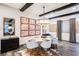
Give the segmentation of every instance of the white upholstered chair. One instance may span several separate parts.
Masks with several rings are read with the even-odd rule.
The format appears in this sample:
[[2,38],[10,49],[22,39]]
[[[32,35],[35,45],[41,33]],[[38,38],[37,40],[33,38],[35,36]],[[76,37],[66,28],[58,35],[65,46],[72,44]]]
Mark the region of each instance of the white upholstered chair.
[[51,40],[43,40],[41,44],[39,45],[46,50],[50,48],[51,46]]
[[58,38],[53,38],[52,40],[52,44],[58,44]]
[[53,38],[52,41],[52,45],[50,46],[54,49],[58,49],[58,38]]
[[28,40],[26,43],[26,47],[29,49],[37,48],[38,47],[38,43],[34,40]]

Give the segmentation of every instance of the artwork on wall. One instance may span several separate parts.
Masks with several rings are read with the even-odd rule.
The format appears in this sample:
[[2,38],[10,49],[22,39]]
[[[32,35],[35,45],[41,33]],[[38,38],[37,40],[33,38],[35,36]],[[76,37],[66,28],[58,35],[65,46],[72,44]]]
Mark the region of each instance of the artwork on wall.
[[24,37],[28,36],[28,31],[21,31],[21,36]]
[[29,24],[35,24],[37,22],[33,19],[30,19],[29,22]]
[[21,37],[24,37],[36,35],[40,35],[41,32],[40,29],[41,31],[40,27],[41,29],[40,24],[39,26],[36,22],[36,20],[29,18],[25,17],[21,17],[21,23],[20,21],[21,25],[21,29],[20,27],[21,33],[20,32]]
[[33,25],[29,25],[29,30],[35,30],[35,24]]
[[41,26],[37,24],[36,26],[36,30],[40,30]]
[[28,36],[28,22],[29,24],[28,18],[24,17],[21,17],[20,24],[21,22],[20,29],[21,30],[20,35],[21,37],[25,37]]
[[22,17],[21,16],[22,21],[21,19],[21,23],[26,24],[28,23],[28,18]]
[[15,20],[12,18],[4,18],[3,21],[4,19],[3,24],[3,34],[4,36],[9,35],[14,35],[15,33]]
[[42,34],[40,32],[40,31],[36,31],[36,35]]
[[31,31],[29,31],[29,35],[35,35],[35,31],[33,30]]
[[26,24],[22,24],[21,26],[21,30],[28,30],[28,24],[24,25]]

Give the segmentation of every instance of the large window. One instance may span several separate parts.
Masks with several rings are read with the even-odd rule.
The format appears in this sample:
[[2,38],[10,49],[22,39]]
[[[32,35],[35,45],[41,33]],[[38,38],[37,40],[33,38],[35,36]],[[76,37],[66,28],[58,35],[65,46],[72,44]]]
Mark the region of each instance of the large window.
[[29,18],[25,17],[21,17],[21,29],[20,27],[21,31],[21,34],[20,32],[22,38],[23,37],[36,35],[40,35],[41,31],[39,30],[41,30],[40,27],[41,29],[40,25],[38,25],[36,20],[34,19]]
[[69,20],[63,20],[62,23],[61,27],[62,25],[62,40],[64,40],[69,41],[70,39],[70,25]]

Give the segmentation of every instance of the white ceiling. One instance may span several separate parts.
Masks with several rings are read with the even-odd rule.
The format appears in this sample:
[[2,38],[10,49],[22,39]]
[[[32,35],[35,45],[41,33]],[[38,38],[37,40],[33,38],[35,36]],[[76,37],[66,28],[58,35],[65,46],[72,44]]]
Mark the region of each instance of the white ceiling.
[[16,9],[20,9],[26,4],[24,3],[3,3],[5,5]]
[[[64,6],[70,3],[34,3],[34,4],[24,11],[22,14],[28,16],[36,18],[39,18],[39,15],[43,13],[43,6],[45,6],[45,12],[47,12],[53,10],[62,6]],[[24,3],[2,3],[5,5],[19,10],[20,9],[26,4]]]
[[[45,10],[46,12],[60,7],[68,4],[69,3],[36,3],[32,5],[34,7],[30,8],[32,7],[29,8],[33,10],[36,9],[39,11],[39,10],[43,10],[42,6],[43,7],[44,5],[46,9]],[[24,3],[3,3],[4,5],[15,8],[16,9],[20,9],[26,4]]]
[[[45,6],[45,12],[47,12],[55,9],[68,4],[69,3],[38,3],[40,4],[37,3],[35,8],[34,9],[36,8],[37,9],[42,10],[43,13],[43,6]],[[39,9],[39,8],[40,8],[41,9]]]
[[36,3],[31,6],[29,7],[31,8],[29,8],[23,12],[23,14],[30,15],[30,16],[34,16],[38,17],[39,15],[43,13],[43,6],[45,6],[45,12],[47,12],[55,9],[68,4],[69,3]]

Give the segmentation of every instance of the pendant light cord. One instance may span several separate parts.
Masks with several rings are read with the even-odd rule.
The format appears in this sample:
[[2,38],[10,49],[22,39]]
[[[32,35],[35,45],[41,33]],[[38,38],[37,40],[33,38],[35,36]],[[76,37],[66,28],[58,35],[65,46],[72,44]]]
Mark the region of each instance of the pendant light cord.
[[[45,13],[45,6],[43,6],[43,13]],[[45,19],[45,16],[43,16],[43,19]]]

